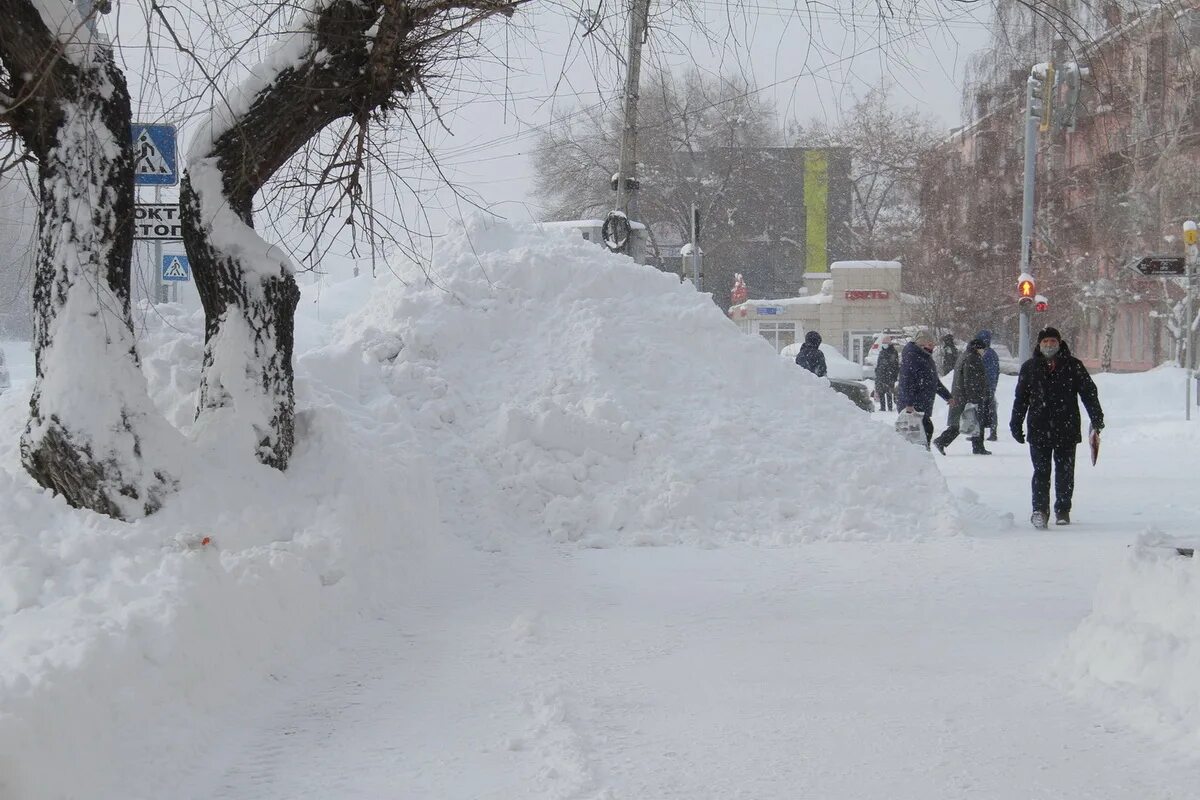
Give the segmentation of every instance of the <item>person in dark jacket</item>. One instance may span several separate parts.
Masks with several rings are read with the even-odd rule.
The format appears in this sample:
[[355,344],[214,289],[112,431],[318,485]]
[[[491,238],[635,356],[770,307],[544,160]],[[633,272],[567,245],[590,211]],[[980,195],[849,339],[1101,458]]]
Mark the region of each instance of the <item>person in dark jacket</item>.
[[939,371],[942,376],[950,373],[956,366],[959,356],[959,352],[952,334],[945,334],[942,338],[942,345],[938,348],[939,364]]
[[935,340],[930,332],[922,330],[918,333],[912,342],[906,345],[902,353],[897,394],[897,405],[906,411],[922,413],[928,449],[934,428],[931,415],[935,395],[949,401],[950,393],[940,381],[933,355]]
[[889,411],[893,410],[895,400],[896,382],[899,376],[900,368],[900,356],[890,338],[885,338],[878,354],[875,372],[875,387],[881,410]]
[[997,441],[998,413],[996,394],[1000,372],[999,356],[991,347],[992,336],[990,330],[980,330],[976,338],[985,344],[985,349],[981,352],[989,388],[986,419],[981,418],[981,426],[990,427],[991,431],[988,437],[988,441]]
[[1093,430],[1103,430],[1104,420],[1097,389],[1085,366],[1073,356],[1056,328],[1048,327],[1038,333],[1038,346],[1033,355],[1020,369],[1009,430],[1018,443],[1025,443],[1027,436],[1034,469],[1032,484],[1032,524],[1038,528],[1045,528],[1048,520],[1051,465],[1055,474],[1055,524],[1070,525],[1076,448],[1082,440],[1079,401],[1086,408]]
[[960,431],[959,425],[967,404],[975,404],[978,422],[977,433],[971,438],[973,454],[991,455],[983,445],[983,431],[989,391],[985,367],[981,353],[986,347],[978,338],[969,343],[957,362],[951,392],[951,406],[947,429],[932,443],[938,452],[945,455],[945,448],[956,439]]
[[805,339],[795,359],[796,364],[812,372],[819,377],[824,377],[827,373],[826,361],[824,355],[819,349],[822,342],[822,338],[818,331],[810,331],[805,334]]

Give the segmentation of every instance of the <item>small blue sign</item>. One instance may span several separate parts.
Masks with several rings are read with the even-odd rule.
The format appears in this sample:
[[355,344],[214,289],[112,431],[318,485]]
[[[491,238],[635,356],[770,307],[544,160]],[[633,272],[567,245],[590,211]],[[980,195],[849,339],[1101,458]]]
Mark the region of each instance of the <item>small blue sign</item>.
[[185,282],[191,280],[190,264],[187,255],[165,255],[162,257],[161,276],[163,281],[174,282]]
[[757,307],[756,311],[758,315],[777,315],[779,311],[779,307]]
[[178,183],[176,136],[175,126],[136,123],[131,126],[134,159],[135,185],[174,185]]

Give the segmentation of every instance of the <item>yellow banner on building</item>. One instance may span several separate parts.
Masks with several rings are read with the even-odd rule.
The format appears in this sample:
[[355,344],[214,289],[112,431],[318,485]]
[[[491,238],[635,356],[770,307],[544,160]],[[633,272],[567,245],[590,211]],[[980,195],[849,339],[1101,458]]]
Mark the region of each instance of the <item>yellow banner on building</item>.
[[828,214],[829,168],[827,155],[823,150],[807,149],[804,155],[804,199],[806,215],[805,271],[810,272],[828,272]]

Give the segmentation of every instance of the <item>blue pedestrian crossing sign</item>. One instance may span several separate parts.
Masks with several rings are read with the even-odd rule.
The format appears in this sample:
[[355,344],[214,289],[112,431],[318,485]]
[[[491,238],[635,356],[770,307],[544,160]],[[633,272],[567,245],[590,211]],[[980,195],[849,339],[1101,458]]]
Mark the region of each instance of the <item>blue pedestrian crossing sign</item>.
[[134,161],[135,185],[175,185],[178,181],[176,138],[175,126],[134,123],[131,127]]
[[188,257],[183,255],[165,255],[162,257],[161,276],[163,281],[172,282],[184,282],[192,280]]

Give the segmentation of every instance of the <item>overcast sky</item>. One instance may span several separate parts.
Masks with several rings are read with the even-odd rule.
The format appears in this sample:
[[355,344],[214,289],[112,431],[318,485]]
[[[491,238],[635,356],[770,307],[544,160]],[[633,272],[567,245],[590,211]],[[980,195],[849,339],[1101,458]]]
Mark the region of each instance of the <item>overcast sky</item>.
[[[405,182],[399,196],[376,174],[376,202],[392,205],[387,215],[433,235],[480,208],[516,222],[538,218],[530,154],[549,121],[591,105],[619,110],[625,70],[625,30],[629,0],[535,0],[508,21],[490,23],[482,52],[456,65],[440,108],[444,125],[424,126],[420,139],[401,117],[394,128],[399,144],[388,164]],[[776,107],[781,124],[821,117],[835,121],[842,109],[886,75],[893,83],[896,102],[923,108],[948,128],[958,123],[960,85],[966,58],[986,44],[990,5],[959,0],[894,0],[893,6],[918,4],[901,18],[881,24],[876,0],[860,0],[796,7],[795,0],[690,0],[672,5],[652,0],[650,34],[643,53],[644,64],[680,73],[693,69],[749,79]],[[121,59],[129,75],[137,119],[173,123],[180,127],[181,153],[198,116],[212,100],[196,93],[197,66],[174,52],[160,24],[147,36],[145,14],[118,6],[105,25],[116,26]],[[185,5],[174,9],[198,51],[203,49],[212,23]],[[325,270],[340,275],[352,267],[341,246],[329,253]],[[305,249],[299,241],[282,241],[295,252]],[[243,56],[261,58],[255,47]]]
[[[651,34],[644,51],[644,62],[679,72],[695,67],[712,73],[747,75],[774,104],[783,123],[819,117],[834,120],[854,96],[887,76],[894,82],[897,101],[927,110],[948,128],[958,123],[961,79],[965,57],[987,44],[986,5],[930,2],[929,6],[881,28],[873,2],[856,11],[795,11],[789,0],[764,0],[733,7],[723,0],[692,0],[686,5],[701,23],[676,8],[654,12]],[[446,118],[454,136],[440,136],[435,149],[448,178],[474,190],[487,207],[511,219],[537,218],[538,211],[532,192],[533,167],[528,154],[536,146],[538,129],[557,115],[593,104],[618,104],[624,72],[623,52],[625,36],[623,16],[614,8],[595,35],[585,37],[578,9],[537,4],[511,22],[507,36],[500,36],[508,69],[489,59],[479,74],[463,82],[463,96]],[[464,202],[452,198],[445,210],[452,217]]]

